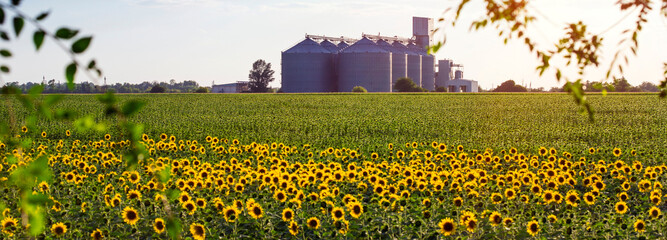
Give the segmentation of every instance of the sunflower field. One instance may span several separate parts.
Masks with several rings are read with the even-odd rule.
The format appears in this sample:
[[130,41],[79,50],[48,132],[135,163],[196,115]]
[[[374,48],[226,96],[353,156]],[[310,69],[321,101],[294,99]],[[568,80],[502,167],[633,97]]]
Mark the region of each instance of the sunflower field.
[[[606,103],[597,105],[597,122],[593,124],[557,103],[570,99],[565,95],[429,95],[423,94],[333,95],[206,95],[122,96],[127,99],[156,97],[133,119],[146,125],[139,143],[145,150],[134,167],[129,166],[126,157],[133,145],[109,119],[93,113],[87,96],[69,96],[60,104],[78,109],[106,127],[86,132],[77,129],[77,124],[47,121],[39,122],[34,126],[20,126],[14,137],[25,143],[14,147],[0,142],[1,239],[23,239],[32,235],[49,239],[292,239],[630,239],[665,239],[667,193],[662,191],[666,178],[667,105],[646,95],[609,95]],[[31,211],[45,212],[40,220],[46,226],[42,232],[32,233],[28,221]],[[407,107],[406,103],[422,102],[427,106]],[[37,208],[26,207],[20,199],[37,204]],[[45,178],[21,178],[27,172]]]

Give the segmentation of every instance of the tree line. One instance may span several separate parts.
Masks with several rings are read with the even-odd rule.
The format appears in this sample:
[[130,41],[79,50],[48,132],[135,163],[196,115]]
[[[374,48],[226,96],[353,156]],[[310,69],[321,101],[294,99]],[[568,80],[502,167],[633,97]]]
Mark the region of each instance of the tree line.
[[[595,82],[587,81],[583,83],[583,89],[587,92],[600,92],[604,91],[613,92],[659,92],[660,88],[656,84],[649,82],[644,82],[636,86],[631,85],[625,78],[618,78],[609,83],[599,82]],[[539,88],[528,88],[524,86],[516,84],[514,80],[507,80],[495,88],[488,90],[488,92],[567,92],[567,83],[560,87],[553,87],[547,90],[541,87]]]
[[167,82],[159,82],[155,81],[151,82],[145,81],[141,83],[134,84],[130,83],[118,83],[107,85],[100,85],[89,82],[82,82],[76,83],[74,88],[70,90],[66,83],[61,83],[54,80],[50,80],[39,83],[29,82],[25,83],[13,82],[6,83],[2,88],[14,87],[26,94],[33,86],[42,85],[43,89],[43,93],[68,93],[87,94],[104,93],[108,91],[112,91],[118,93],[205,93],[210,92],[210,88],[200,86],[196,81],[188,80],[177,82],[173,79]]

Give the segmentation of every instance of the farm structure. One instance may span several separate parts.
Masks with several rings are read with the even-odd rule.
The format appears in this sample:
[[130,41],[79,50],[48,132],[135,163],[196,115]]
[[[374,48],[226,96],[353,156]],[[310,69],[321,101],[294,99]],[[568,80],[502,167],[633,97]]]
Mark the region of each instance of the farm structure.
[[365,34],[359,39],[343,37],[331,37],[315,35],[306,35],[305,39],[281,53],[281,63],[282,91],[287,93],[310,92],[349,92],[356,86],[362,86],[370,92],[394,92],[393,86],[397,79],[405,77],[412,79],[415,84],[427,90],[432,91],[439,87],[444,87],[451,92],[478,92],[477,82],[473,80],[462,79],[463,72],[461,64],[455,64],[450,60],[439,60],[437,66],[435,57],[427,52],[428,45],[432,44],[433,24],[433,18],[413,17],[413,36],[409,38]]

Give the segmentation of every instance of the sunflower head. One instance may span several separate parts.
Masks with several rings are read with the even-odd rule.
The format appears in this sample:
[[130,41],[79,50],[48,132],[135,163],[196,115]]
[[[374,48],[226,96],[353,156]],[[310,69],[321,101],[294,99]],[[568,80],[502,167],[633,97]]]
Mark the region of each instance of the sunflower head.
[[533,221],[528,222],[526,229],[527,229],[527,232],[533,236],[536,236],[539,232],[540,231],[539,224],[537,221],[533,220]]
[[642,220],[636,220],[634,224],[634,227],[635,231],[641,233],[645,231],[646,227],[646,223]]
[[454,222],[451,218],[444,218],[446,219],[442,219],[438,225],[440,233],[441,233],[445,236],[448,236],[454,233],[456,229],[456,226]]
[[93,231],[90,235],[91,239],[95,240],[99,240],[104,239],[104,236],[101,230],[99,229],[97,229]]
[[192,223],[190,226],[190,231],[193,236],[194,239],[197,240],[204,240],[206,235],[206,234],[204,226],[200,224]]
[[294,212],[291,208],[287,208],[283,210],[282,215],[282,220],[286,222],[288,222],[293,221],[294,217]]
[[153,229],[154,229],[156,233],[160,234],[164,231],[166,227],[165,222],[162,218],[156,218],[153,224]]
[[493,211],[489,217],[489,222],[493,225],[491,226],[496,226],[502,223],[502,219],[503,220],[500,214],[496,211]]
[[344,219],[345,215],[344,211],[342,208],[338,207],[335,207],[331,210],[332,218],[335,221],[339,221]]
[[139,215],[137,211],[133,208],[131,207],[127,207],[123,210],[122,215],[122,217],[125,223],[132,225],[135,225],[139,219]]
[[308,227],[308,228],[313,229],[318,229],[320,225],[320,223],[319,219],[315,217],[312,217],[308,219],[306,223]]
[[298,230],[299,230],[297,223],[294,221],[290,221],[289,226],[289,231],[292,235],[296,236],[299,232]]
[[614,210],[615,208],[616,213],[621,214],[625,214],[627,212],[628,208],[627,204],[621,200],[614,205]]
[[238,217],[238,212],[235,206],[229,206],[225,208],[223,212],[224,217],[227,222],[235,222],[235,221]]

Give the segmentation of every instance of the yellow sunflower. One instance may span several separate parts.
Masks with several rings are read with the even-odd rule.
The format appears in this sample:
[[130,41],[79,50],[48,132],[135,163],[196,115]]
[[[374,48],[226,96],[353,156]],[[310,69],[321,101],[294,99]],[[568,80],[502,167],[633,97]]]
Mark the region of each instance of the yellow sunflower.
[[345,214],[343,209],[339,207],[335,207],[331,210],[332,218],[335,222],[336,221],[344,220]]
[[645,231],[646,229],[646,223],[642,220],[636,220],[634,224],[634,227],[635,231],[641,233]]
[[536,236],[539,232],[540,230],[538,222],[533,220],[533,221],[528,222],[526,229],[527,229],[527,232],[533,236]]
[[490,222],[492,226],[496,226],[502,223],[503,218],[502,220],[501,214],[496,211],[493,211],[489,217],[489,222]]
[[448,236],[453,234],[455,232],[456,228],[456,226],[454,222],[451,218],[444,218],[446,219],[442,219],[438,225],[439,226],[439,230],[444,236]]
[[153,229],[154,229],[156,233],[161,234],[163,232],[164,232],[166,226],[164,220],[161,218],[156,218],[153,224]]
[[614,210],[615,208],[616,213],[621,214],[625,214],[627,212],[628,208],[627,204],[621,200],[614,205]]
[[139,219],[139,215],[137,211],[133,208],[131,207],[127,207],[123,210],[122,215],[122,217],[125,223],[132,225],[135,225]]
[[60,237],[64,235],[67,231],[67,226],[61,222],[56,223],[51,226],[51,231],[56,237]]
[[204,240],[206,235],[206,231],[203,225],[199,224],[192,223],[190,226],[190,231],[193,236],[194,239],[197,240]]
[[294,211],[290,208],[285,208],[282,213],[282,220],[286,222],[289,222],[294,220]]
[[289,224],[289,231],[292,235],[296,236],[297,235],[299,231],[298,230],[298,226],[296,222],[295,221],[291,221]]
[[100,240],[104,239],[104,236],[101,230],[99,229],[97,229],[93,231],[90,235],[91,239],[96,240]]
[[320,227],[320,223],[319,219],[315,217],[312,217],[308,219],[306,223],[308,227],[308,228],[313,229],[318,229]]
[[250,214],[252,218],[257,219],[261,218],[263,215],[263,209],[258,203],[254,203],[248,208],[249,214]]
[[348,206],[348,211],[349,211],[351,216],[355,218],[359,218],[363,212],[364,212],[363,207],[360,203],[356,202],[352,203]]

